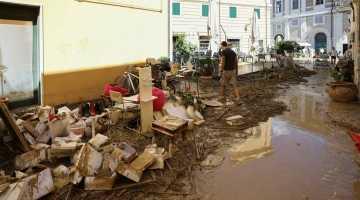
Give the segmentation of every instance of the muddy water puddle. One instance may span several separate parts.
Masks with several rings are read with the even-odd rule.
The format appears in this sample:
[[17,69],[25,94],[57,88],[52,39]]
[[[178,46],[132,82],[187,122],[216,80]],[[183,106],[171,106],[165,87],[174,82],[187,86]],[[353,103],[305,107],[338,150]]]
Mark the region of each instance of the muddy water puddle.
[[[253,137],[248,139],[244,143],[234,144],[228,149],[223,150],[225,157],[223,164],[213,171],[211,180],[205,180],[199,181],[204,199],[307,199],[357,199],[357,192],[359,183],[357,183],[358,169],[353,163],[354,156],[351,149],[344,150],[339,148],[337,142],[331,141],[327,141],[326,138],[314,133],[306,131],[279,118],[271,118],[268,122],[264,123],[259,127],[253,128],[247,131],[253,131]],[[198,174],[199,178],[205,177],[204,174]],[[208,175],[209,171],[202,171]]]
[[358,112],[360,104],[356,102],[349,104],[338,103],[330,100],[325,92],[326,72],[320,68],[318,76],[309,78],[308,82],[295,86],[291,86],[289,90],[285,91],[279,99],[283,101],[288,105],[289,111],[280,116],[272,118],[256,127],[246,130],[252,132],[252,137],[241,141],[228,141],[229,148],[225,148],[217,153],[225,156],[224,161],[218,167],[201,171],[197,174],[198,182],[197,196],[204,199],[277,199],[360,199],[360,176],[358,164],[360,159],[359,153],[354,147],[354,143],[346,133],[347,126],[338,126],[343,122],[356,124],[359,119]]

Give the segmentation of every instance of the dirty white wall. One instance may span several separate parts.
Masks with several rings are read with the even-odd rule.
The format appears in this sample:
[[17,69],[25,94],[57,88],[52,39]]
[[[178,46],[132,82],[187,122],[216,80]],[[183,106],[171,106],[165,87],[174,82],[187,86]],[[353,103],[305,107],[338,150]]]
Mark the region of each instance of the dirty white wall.
[[[43,61],[42,72],[43,100],[42,105],[56,105],[69,102],[77,102],[99,98],[103,91],[105,84],[114,82],[115,77],[123,72],[122,66],[131,63],[144,63],[147,57],[169,56],[169,17],[168,0],[151,0],[143,3],[142,7],[149,7],[161,10],[161,12],[111,5],[86,2],[81,2],[74,0],[9,0],[5,2],[33,4],[42,6],[42,35]],[[133,1],[112,0],[116,3],[130,3]]]

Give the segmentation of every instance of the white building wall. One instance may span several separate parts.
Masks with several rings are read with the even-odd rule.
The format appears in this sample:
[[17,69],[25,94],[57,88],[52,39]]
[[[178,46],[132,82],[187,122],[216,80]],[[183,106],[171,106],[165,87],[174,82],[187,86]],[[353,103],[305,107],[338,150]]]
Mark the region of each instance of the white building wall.
[[[239,39],[240,43],[240,47],[239,50],[248,54],[251,44],[250,39],[249,39],[251,32],[251,19],[255,8],[259,8],[261,13],[258,22],[260,30],[260,40],[263,40],[263,46],[266,50],[266,46],[270,45],[270,19],[271,7],[270,0],[236,1],[238,0],[221,0],[219,5],[219,0],[217,0],[218,9],[218,17],[217,21],[220,21],[218,43],[219,44],[223,41],[231,39]],[[186,34],[188,40],[195,44],[200,45],[200,37],[208,36],[207,29],[207,17],[202,17],[202,4],[208,4],[208,0],[172,0],[173,3],[180,3],[180,16],[176,16],[172,15],[172,34],[175,36],[181,34]],[[229,18],[229,7],[237,7],[237,18]]]

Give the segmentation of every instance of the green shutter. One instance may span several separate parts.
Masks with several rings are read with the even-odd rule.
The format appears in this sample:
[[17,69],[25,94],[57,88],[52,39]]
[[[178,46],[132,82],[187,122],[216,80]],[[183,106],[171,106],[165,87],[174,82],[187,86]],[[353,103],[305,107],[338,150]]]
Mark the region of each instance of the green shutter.
[[172,6],[172,14],[175,15],[180,15],[180,3],[173,3]]
[[237,18],[237,11],[236,7],[229,7],[229,12],[230,16],[228,17],[233,18]]
[[208,17],[208,9],[209,9],[208,5],[204,5],[203,3],[202,8],[202,17]]
[[257,12],[258,18],[259,20],[260,18],[260,9],[256,9],[255,7],[254,11]]

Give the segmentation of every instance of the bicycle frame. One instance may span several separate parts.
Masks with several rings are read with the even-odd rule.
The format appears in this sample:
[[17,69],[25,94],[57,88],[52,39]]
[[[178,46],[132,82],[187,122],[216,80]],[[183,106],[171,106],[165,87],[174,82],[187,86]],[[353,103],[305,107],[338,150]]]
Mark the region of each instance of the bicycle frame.
[[128,81],[133,91],[136,92],[139,86],[135,89],[135,87],[132,80],[132,77],[134,77],[138,79],[139,79],[139,77],[135,75],[130,72],[124,72],[124,76],[125,76],[123,83],[124,84],[126,80]]

